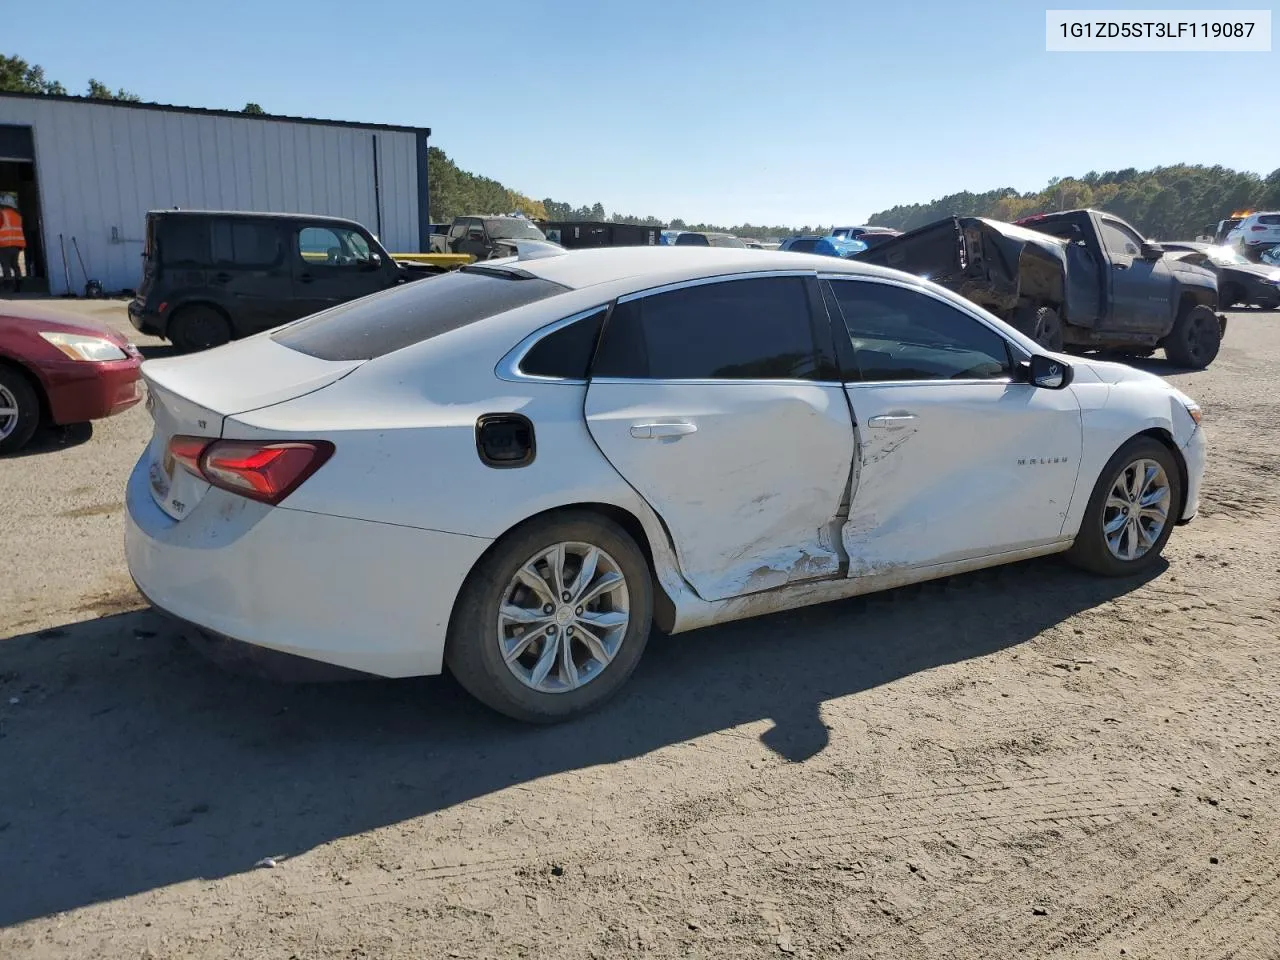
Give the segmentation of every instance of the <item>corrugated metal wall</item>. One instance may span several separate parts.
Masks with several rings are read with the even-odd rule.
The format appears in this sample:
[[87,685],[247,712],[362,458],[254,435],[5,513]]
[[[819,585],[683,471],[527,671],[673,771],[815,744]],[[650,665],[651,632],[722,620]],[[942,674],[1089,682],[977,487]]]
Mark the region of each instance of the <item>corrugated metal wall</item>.
[[[108,291],[133,288],[139,280],[145,212],[169,207],[311,213],[358,219],[394,253],[418,250],[417,134],[407,132],[141,109],[108,104],[0,96],[0,124],[32,125],[51,293],[66,292],[58,235],[66,237],[73,292],[83,292],[84,280],[70,244],[77,237],[88,275],[102,281]],[[375,204],[373,136],[377,136],[381,229]]]

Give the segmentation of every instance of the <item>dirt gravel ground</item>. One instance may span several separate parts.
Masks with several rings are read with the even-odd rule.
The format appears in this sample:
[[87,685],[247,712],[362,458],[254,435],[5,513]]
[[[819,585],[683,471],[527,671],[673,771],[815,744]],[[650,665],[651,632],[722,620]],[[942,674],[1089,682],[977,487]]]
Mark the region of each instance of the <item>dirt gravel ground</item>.
[[[1275,958],[1280,956],[1280,474],[1280,313],[1235,313],[1221,357],[1209,371],[1187,374],[1149,363],[1203,403],[1213,451],[1199,520],[1174,532],[1165,566],[1144,583],[1094,580],[1052,559],[653,642],[629,689],[601,713],[563,727],[527,730],[486,713],[446,679],[286,686],[226,674],[193,653],[131,593],[119,546],[123,481],[149,430],[141,409],[95,427],[92,437],[48,438],[37,453],[0,462],[4,518],[0,534],[0,932],[0,957],[372,957],[1104,957]],[[118,305],[89,305],[119,320]]]

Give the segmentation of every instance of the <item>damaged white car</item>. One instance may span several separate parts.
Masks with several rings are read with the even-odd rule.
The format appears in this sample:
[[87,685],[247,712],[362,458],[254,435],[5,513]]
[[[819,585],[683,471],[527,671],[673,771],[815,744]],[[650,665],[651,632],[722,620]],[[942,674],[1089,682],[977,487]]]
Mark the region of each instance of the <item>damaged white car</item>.
[[1057,552],[1102,575],[1133,574],[1155,563],[1175,524],[1194,517],[1206,451],[1199,407],[1159,378],[1124,366],[1053,355],[961,297],[903,273],[819,256],[710,248],[612,248],[574,252],[528,243],[518,255],[392,289],[199,355],[145,363],[155,435],[129,480],[126,544],[131,575],[150,602],[207,634],[388,677],[452,672],[483,703],[523,721],[561,720],[598,705],[624,684],[643,653],[652,623],[671,633]]

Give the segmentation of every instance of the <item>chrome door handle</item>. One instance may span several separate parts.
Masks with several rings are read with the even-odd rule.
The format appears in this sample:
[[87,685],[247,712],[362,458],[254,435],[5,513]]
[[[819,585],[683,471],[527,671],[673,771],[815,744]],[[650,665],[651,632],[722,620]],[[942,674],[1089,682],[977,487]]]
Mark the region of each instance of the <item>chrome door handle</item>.
[[681,421],[679,422],[636,424],[632,425],[630,431],[632,437],[638,439],[653,439],[676,438],[697,432],[697,425],[691,422]]
[[908,422],[916,420],[915,414],[902,414],[900,415],[880,415],[869,418],[867,422],[869,427],[885,429],[894,429],[904,427]]

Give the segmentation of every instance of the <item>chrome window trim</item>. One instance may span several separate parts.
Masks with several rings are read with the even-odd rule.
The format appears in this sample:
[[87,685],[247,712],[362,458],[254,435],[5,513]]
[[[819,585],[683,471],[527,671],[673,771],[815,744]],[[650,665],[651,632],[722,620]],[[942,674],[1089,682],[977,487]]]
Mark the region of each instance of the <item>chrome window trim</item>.
[[499,361],[495,368],[495,374],[500,379],[512,382],[530,382],[572,384],[581,385],[587,383],[587,379],[552,377],[526,373],[520,369],[520,364],[537,343],[547,336],[609,308],[610,304],[606,302],[540,327],[523,338]]
[[[1026,349],[1015,341],[1009,339],[1005,333],[991,324],[988,319],[975,311],[967,301],[963,305],[955,303],[931,290],[922,286],[892,278],[845,273],[825,272],[818,275],[818,280],[850,280],[880,284],[901,288],[930,298],[974,320],[1000,338],[1009,348],[1012,360],[1016,363],[1019,356],[1028,359]],[[869,384],[883,385],[898,384],[970,384],[981,383],[1004,384],[1022,383],[1009,376],[1004,378],[981,379],[976,378],[936,380],[867,380],[847,381],[845,386],[855,386]]]

